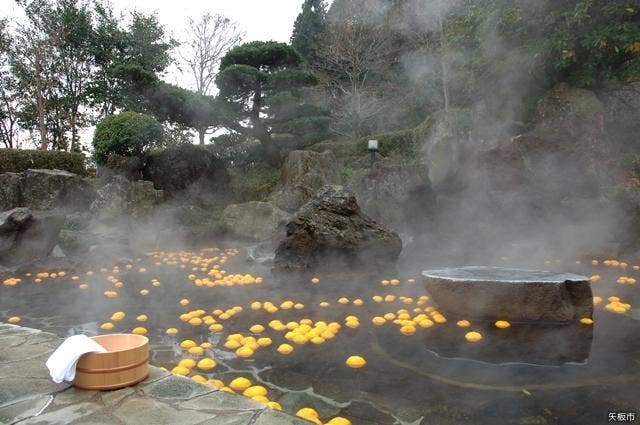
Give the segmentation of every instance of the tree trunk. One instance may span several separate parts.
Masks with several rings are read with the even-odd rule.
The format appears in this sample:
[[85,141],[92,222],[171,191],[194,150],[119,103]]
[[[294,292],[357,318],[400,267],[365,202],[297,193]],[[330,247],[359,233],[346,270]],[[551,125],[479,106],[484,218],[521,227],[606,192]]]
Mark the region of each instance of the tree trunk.
[[77,124],[77,111],[72,111],[70,119],[71,131],[71,143],[70,152],[80,152],[79,139]]
[[280,150],[275,144],[269,132],[260,119],[260,112],[262,100],[261,93],[261,88],[257,87],[255,91],[250,119],[252,124],[255,137],[259,140],[264,151],[266,162],[270,165],[276,167],[280,166],[282,160]]
[[448,79],[447,81],[448,73],[445,55],[446,48],[445,43],[445,37],[443,23],[443,17],[439,14],[438,19],[440,34],[440,46],[441,54],[440,58],[441,66],[441,75],[443,94],[444,108],[445,112],[449,112],[449,98]]
[[45,91],[45,83],[43,80],[42,73],[44,68],[42,63],[44,54],[41,49],[36,49],[34,52],[35,69],[36,101],[36,109],[38,130],[40,134],[40,150],[47,150],[48,143],[47,138],[47,130],[45,118],[46,111],[44,89]]
[[199,144],[201,145],[205,145],[205,139],[206,129],[201,128],[197,129],[197,130],[199,138]]
[[264,152],[266,162],[271,166],[277,168],[282,165],[282,158],[280,150],[275,144],[271,136],[267,134],[267,136],[259,139]]
[[38,95],[37,106],[38,124],[38,128],[40,135],[40,150],[47,150],[48,143],[47,138],[47,131],[45,119],[44,104],[41,94]]

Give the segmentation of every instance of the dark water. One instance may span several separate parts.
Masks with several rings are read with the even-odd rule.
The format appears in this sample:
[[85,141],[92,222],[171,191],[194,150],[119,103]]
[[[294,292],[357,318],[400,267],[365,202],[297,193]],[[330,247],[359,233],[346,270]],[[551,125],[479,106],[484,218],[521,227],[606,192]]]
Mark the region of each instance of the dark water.
[[[432,306],[432,300],[418,307],[416,300],[426,293],[419,280],[420,270],[404,270],[401,276],[320,275],[322,282],[313,286],[307,277],[275,279],[264,266],[245,262],[243,251],[221,267],[231,273],[262,275],[265,281],[258,285],[197,287],[187,275],[207,276],[191,262],[195,253],[185,253],[185,268],[147,255],[120,264],[120,273],[112,273],[114,264],[97,264],[93,277],[85,274],[90,268],[64,268],[64,263],[47,270],[24,270],[20,273],[65,270],[66,276],[34,283],[34,275],[13,286],[0,286],[0,321],[17,314],[22,317],[20,324],[50,331],[64,337],[81,331],[88,334],[107,333],[98,327],[118,310],[128,315],[109,332],[127,332],[137,326],[147,327],[152,346],[152,364],[172,369],[181,358],[192,357],[177,345],[186,338],[214,344],[204,355],[216,359],[220,365],[206,373],[193,371],[208,378],[221,379],[226,383],[241,375],[269,388],[269,399],[278,401],[286,411],[294,412],[303,407],[314,407],[325,421],[336,415],[347,417],[355,424],[607,424],[609,412],[634,412],[640,417],[640,325],[638,284],[620,285],[615,280],[621,275],[638,277],[636,271],[570,263],[557,265],[561,271],[603,275],[601,280],[592,284],[594,294],[604,299],[595,309],[593,326],[576,323],[564,326],[541,326],[514,324],[508,329],[497,329],[490,323],[472,322],[470,328],[459,328],[455,322],[465,317],[447,317],[447,322],[424,329],[419,327],[413,336],[402,335],[396,324],[373,325],[370,318],[403,309],[410,310]],[[305,318],[343,324],[336,337],[321,344],[297,345],[284,339],[284,333],[267,328],[269,321],[277,319],[285,323]],[[257,323],[267,327],[262,335],[274,339],[271,346],[258,349],[251,358],[237,358],[233,351],[222,347],[228,333],[250,335],[248,328]],[[210,333],[207,325],[193,326],[178,319],[181,314],[194,310],[225,309],[241,305],[244,311],[223,322],[225,329],[219,333]],[[251,310],[250,303],[270,301],[277,306],[285,300],[304,303],[304,309],[280,310],[274,313]],[[604,310],[608,297],[614,295],[633,306],[625,315]],[[372,301],[372,295],[412,296],[414,303]],[[363,369],[351,369],[344,364],[350,355],[362,355],[368,362]],[[354,330],[344,325],[346,315],[358,316],[361,325]],[[339,297],[363,299],[363,306],[337,304]],[[276,347],[285,342],[294,346],[294,351],[287,356],[277,353]],[[463,337],[470,331],[480,331],[483,340],[472,344]],[[125,284],[118,290],[105,278],[111,274]],[[381,286],[381,279],[397,278],[402,282],[396,286]],[[120,292],[117,298],[107,298],[102,293],[110,288]],[[178,335],[168,336],[164,331],[171,326],[179,329]],[[135,321],[139,314],[149,315],[146,324]],[[162,283],[158,288],[149,284],[154,277]],[[183,297],[190,300],[188,307],[178,304]],[[318,307],[321,300],[331,303],[327,308]],[[79,283],[88,283],[89,289],[78,289]],[[147,297],[138,292],[143,288],[150,289]],[[215,253],[203,252],[202,257],[212,257]],[[108,267],[108,272],[99,272],[100,266]],[[407,282],[413,276],[417,283]]]

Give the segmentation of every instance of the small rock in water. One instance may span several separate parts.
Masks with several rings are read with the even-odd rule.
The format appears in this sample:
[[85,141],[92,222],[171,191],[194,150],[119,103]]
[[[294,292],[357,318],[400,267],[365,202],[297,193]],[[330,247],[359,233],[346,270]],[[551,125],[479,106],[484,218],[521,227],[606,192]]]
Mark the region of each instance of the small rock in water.
[[51,255],[52,256],[56,258],[63,258],[67,256],[65,254],[58,244],[53,249]]

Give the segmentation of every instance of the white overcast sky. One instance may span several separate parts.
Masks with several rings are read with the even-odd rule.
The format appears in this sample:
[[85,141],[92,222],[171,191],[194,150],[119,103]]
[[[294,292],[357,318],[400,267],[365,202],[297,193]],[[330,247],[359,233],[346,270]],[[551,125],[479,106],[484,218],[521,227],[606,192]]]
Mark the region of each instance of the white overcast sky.
[[[123,11],[136,10],[147,13],[156,13],[160,22],[164,25],[174,38],[180,41],[184,38],[184,30],[189,17],[197,17],[208,11],[221,14],[237,22],[246,34],[245,41],[262,40],[271,40],[285,42],[289,41],[295,19],[301,9],[303,0],[110,0],[116,11]],[[0,16],[15,18],[18,22],[21,17],[20,8],[16,5],[14,0],[0,0]],[[169,82],[189,87],[191,82],[188,76],[180,76],[174,68],[165,78]]]

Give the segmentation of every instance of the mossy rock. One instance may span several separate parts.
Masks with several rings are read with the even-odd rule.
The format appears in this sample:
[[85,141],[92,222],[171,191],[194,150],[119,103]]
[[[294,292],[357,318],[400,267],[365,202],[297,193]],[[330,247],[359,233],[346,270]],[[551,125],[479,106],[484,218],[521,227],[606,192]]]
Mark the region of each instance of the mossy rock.
[[604,130],[605,108],[594,92],[588,90],[572,87],[564,83],[556,86],[546,93],[538,103],[535,134],[542,139],[559,143],[576,142],[586,142],[589,138],[599,136]]

